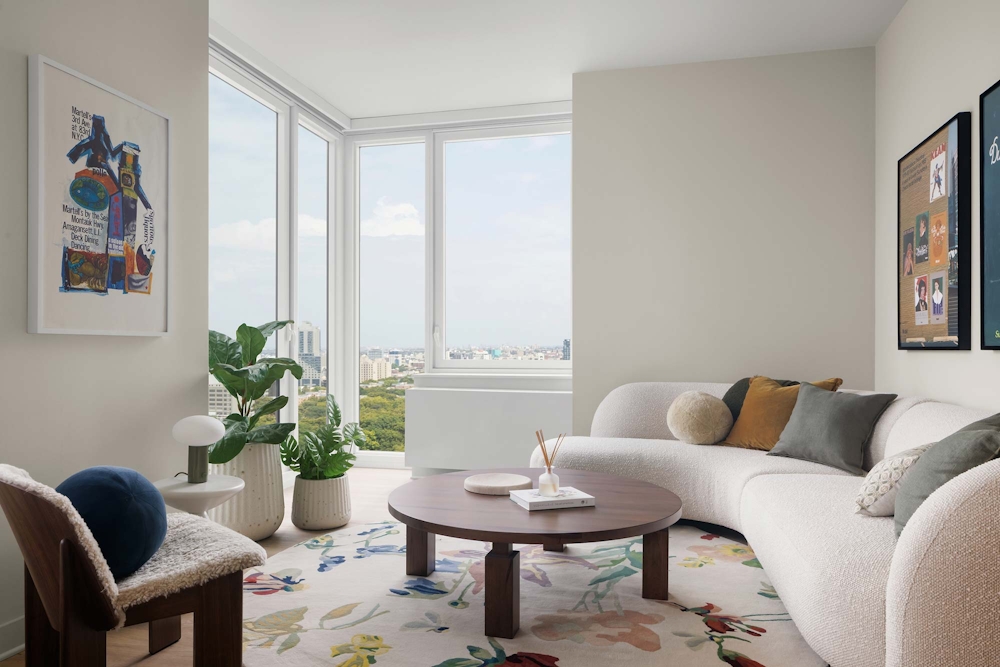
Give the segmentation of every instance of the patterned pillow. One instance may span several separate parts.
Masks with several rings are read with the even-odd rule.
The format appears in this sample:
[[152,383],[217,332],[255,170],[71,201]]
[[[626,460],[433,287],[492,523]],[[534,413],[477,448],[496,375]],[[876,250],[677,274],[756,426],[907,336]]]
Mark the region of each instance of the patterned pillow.
[[896,495],[901,481],[913,465],[934,443],[929,443],[903,452],[879,462],[870,470],[856,499],[858,507],[857,513],[877,517],[894,515]]

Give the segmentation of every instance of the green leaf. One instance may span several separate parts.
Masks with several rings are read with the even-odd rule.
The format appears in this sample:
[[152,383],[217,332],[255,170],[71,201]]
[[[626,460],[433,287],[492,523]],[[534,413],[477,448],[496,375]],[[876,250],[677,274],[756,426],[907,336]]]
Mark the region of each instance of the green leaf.
[[322,469],[325,465],[325,460],[327,452],[319,434],[315,432],[305,432],[300,438],[300,450],[304,459],[308,459],[311,466]]
[[219,332],[210,330],[209,333],[209,367],[219,363],[223,363],[236,366],[240,364],[242,351],[239,343],[228,336]]
[[358,423],[351,423],[344,426],[343,431],[343,438],[345,442],[354,445],[359,445],[367,442],[367,437]]
[[300,639],[298,634],[293,633],[289,635],[282,643],[278,648],[276,653],[280,654],[294,647],[299,643]]
[[274,332],[293,322],[293,320],[286,320],[284,321],[274,321],[255,327],[264,337],[266,339],[270,337]]
[[434,667],[482,667],[484,663],[480,660],[469,658],[453,658],[443,661]]
[[243,399],[247,393],[248,389],[248,384],[245,375],[238,373],[241,369],[233,365],[222,363],[217,363],[210,367],[210,372],[227,390],[232,396]]
[[269,424],[252,429],[246,435],[246,442],[250,443],[267,444],[281,444],[295,428],[297,424],[291,423],[282,423],[280,424]]
[[342,417],[340,408],[332,394],[327,395],[327,415],[329,424],[335,427],[340,427]]
[[592,579],[589,583],[589,585],[593,585],[607,581],[619,579],[636,574],[637,570],[625,565],[621,566]]
[[240,453],[247,442],[247,430],[248,426],[246,418],[234,412],[223,420],[226,427],[226,434],[209,448],[209,462],[216,464],[225,463],[233,459]]
[[242,349],[242,353],[241,357],[243,366],[249,366],[257,362],[257,358],[264,348],[266,344],[266,337],[256,328],[243,323],[237,330],[237,340]]
[[299,472],[299,467],[300,461],[299,450],[296,438],[290,434],[279,446],[279,452],[282,463],[295,472]]
[[278,397],[261,406],[250,418],[249,423],[249,428],[253,429],[261,417],[268,414],[275,413],[286,405],[288,401],[287,396],[278,396]]
[[473,646],[469,646],[468,649],[471,656],[477,659],[485,661],[490,660],[495,656],[489,651],[480,647]]

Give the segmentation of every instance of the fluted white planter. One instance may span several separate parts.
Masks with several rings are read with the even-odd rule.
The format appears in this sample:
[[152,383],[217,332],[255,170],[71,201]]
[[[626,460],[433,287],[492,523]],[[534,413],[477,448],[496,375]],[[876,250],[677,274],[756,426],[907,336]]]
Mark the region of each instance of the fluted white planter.
[[347,474],[336,478],[320,480],[309,480],[296,476],[294,485],[292,515],[292,521],[295,526],[308,530],[325,530],[339,527],[348,523],[351,516],[350,487]]
[[212,520],[254,540],[262,540],[272,535],[282,523],[284,516],[284,496],[279,447],[275,445],[261,444],[247,444],[235,458],[225,464],[212,464],[212,473],[241,477],[245,482],[244,490],[225,503],[209,511],[209,516]]

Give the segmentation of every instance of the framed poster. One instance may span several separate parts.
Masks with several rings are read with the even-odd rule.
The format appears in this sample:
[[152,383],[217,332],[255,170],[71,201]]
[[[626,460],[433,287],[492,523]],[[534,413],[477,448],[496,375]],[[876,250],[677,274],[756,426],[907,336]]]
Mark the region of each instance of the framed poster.
[[970,324],[971,292],[969,263],[971,142],[971,113],[962,111],[898,161],[897,280],[898,324],[897,333],[898,349],[970,349]]
[[1000,349],[1000,80],[980,96],[980,185],[981,313],[982,330],[981,349]]
[[170,118],[140,102],[39,55],[29,58],[29,333],[42,333],[153,336],[169,333],[170,130]]

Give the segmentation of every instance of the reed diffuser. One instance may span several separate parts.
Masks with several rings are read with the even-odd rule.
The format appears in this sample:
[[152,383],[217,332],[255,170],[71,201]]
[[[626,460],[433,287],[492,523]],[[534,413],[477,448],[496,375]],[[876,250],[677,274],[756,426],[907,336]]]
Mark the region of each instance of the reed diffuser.
[[558,436],[554,445],[550,451],[546,444],[543,432],[539,429],[536,433],[536,437],[539,443],[545,464],[545,472],[539,476],[538,485],[538,489],[539,495],[547,497],[556,497],[559,493],[559,476],[553,472],[553,468],[557,454],[565,437],[563,433]]

